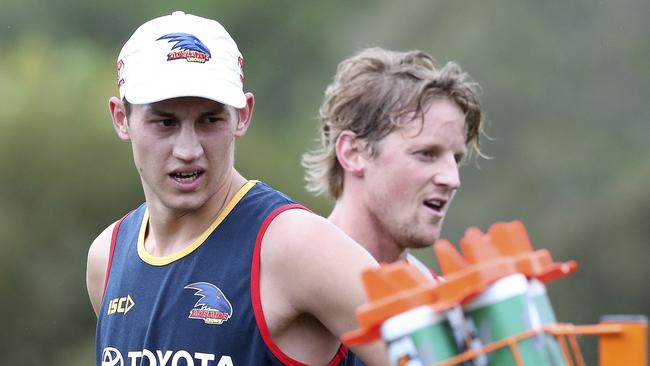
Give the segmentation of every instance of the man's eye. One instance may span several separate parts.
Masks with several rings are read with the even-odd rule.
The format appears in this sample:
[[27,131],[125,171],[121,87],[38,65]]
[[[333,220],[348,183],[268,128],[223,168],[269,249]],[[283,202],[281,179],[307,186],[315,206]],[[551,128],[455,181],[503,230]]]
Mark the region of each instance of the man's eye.
[[156,122],[159,122],[157,123],[165,127],[170,127],[175,126],[176,123],[175,122],[173,119],[163,119]]
[[435,158],[435,153],[429,150],[423,150],[418,152],[418,155],[424,158],[430,159]]
[[222,121],[225,119],[222,117],[209,117],[205,120],[209,123],[217,123]]

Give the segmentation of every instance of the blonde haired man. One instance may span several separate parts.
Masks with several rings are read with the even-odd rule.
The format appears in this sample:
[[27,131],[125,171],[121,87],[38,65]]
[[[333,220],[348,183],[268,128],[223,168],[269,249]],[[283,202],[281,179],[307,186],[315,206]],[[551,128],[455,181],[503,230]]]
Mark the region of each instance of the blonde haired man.
[[[337,200],[328,219],[362,245],[380,262],[392,262],[407,257],[408,249],[431,246],[439,236],[445,214],[460,184],[459,167],[470,151],[479,153],[479,139],[482,115],[477,86],[454,62],[439,66],[431,56],[422,51],[397,52],[370,47],[341,62],[333,81],[327,88],[320,112],[321,146],[303,156],[308,189],[316,194],[325,193]],[[423,267],[413,256],[408,256],[410,262]]]

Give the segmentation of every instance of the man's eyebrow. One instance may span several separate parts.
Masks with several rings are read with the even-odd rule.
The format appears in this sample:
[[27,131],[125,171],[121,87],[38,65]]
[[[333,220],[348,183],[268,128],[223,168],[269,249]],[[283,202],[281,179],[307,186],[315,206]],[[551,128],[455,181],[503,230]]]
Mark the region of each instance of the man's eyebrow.
[[174,117],[174,113],[169,112],[159,109],[156,108],[152,106],[146,109],[148,110],[145,112],[152,114],[163,117]]
[[221,107],[220,107],[215,108],[215,109],[204,112],[199,115],[203,116],[207,116],[218,115],[228,112],[227,108]]
[[418,149],[431,150],[442,150],[443,148],[442,144],[439,142],[423,142],[421,143],[416,145]]

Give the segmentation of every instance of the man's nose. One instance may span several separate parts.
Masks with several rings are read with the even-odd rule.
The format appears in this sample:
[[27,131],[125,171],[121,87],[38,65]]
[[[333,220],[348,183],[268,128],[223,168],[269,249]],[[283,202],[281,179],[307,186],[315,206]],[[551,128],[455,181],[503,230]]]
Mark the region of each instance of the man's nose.
[[461,184],[460,180],[459,165],[452,153],[450,156],[446,156],[439,160],[439,164],[434,175],[433,179],[435,184],[446,187],[452,190],[455,190],[459,188]]
[[200,139],[194,127],[190,125],[189,126],[185,125],[181,129],[174,143],[173,156],[184,161],[194,161],[201,157],[204,152]]

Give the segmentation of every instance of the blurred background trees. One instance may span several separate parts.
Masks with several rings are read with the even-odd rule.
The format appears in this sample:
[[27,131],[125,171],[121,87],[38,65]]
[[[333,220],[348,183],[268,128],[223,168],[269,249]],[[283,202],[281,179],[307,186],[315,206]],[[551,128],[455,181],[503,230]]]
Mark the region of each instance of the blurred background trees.
[[[136,27],[148,19],[179,10],[218,19],[236,39],[245,58],[246,89],[255,92],[257,102],[252,130],[238,145],[238,168],[248,177],[267,181],[320,213],[327,214],[332,203],[326,198],[314,198],[304,190],[300,157],[317,138],[317,108],[339,61],[366,46],[381,46],[395,50],[424,49],[443,62],[455,60],[482,85],[487,134],[493,139],[483,141],[483,151],[493,158],[462,168],[463,185],[446,219],[443,236],[456,244],[468,225],[485,228],[497,221],[520,219],[526,224],[534,246],[549,248],[557,260],[577,259],[581,267],[577,274],[548,286],[559,320],[581,324],[597,322],[600,315],[610,313],[649,314],[650,297],[646,282],[650,279],[650,201],[649,88],[650,83],[648,22],[650,3],[646,1],[433,1],[429,0],[391,1],[193,1],[181,6],[172,1],[61,1],[7,0],[0,12],[0,168],[4,173],[0,183],[0,351],[7,365],[81,366],[94,363],[94,316],[85,291],[85,262],[88,245],[101,230],[144,199],[128,148],[114,136],[107,110],[107,98],[117,93],[114,63],[120,48]],[[415,253],[435,268],[431,249]]]

